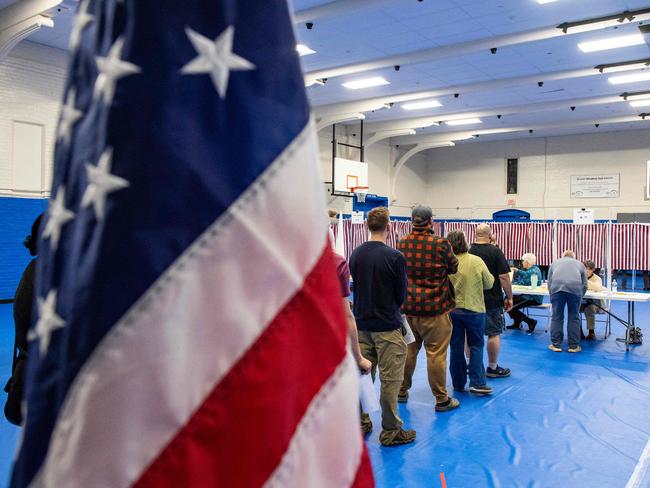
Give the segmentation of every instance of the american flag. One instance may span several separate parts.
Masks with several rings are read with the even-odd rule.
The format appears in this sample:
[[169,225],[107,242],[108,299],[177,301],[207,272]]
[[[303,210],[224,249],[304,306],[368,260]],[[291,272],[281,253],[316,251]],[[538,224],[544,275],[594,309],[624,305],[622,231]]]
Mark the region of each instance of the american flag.
[[316,144],[286,0],[203,0],[186,3],[168,0],[83,0],[71,38],[72,55],[58,130],[52,196],[44,228],[37,284],[38,320],[30,334],[30,362],[27,380],[26,425],[12,475],[11,487],[126,487],[130,486],[317,487],[372,486],[372,474],[359,429],[357,369],[347,352],[340,286],[333,269]]

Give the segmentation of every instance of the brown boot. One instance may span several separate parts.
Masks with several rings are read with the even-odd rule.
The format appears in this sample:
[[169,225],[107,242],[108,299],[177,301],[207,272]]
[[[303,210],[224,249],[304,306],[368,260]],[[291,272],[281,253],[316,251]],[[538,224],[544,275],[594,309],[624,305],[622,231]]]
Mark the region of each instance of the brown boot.
[[415,441],[416,437],[416,430],[407,430],[401,429],[393,436],[388,437],[387,432],[383,431],[380,437],[380,442],[383,446],[388,447],[392,447],[405,444],[411,443]]
[[588,341],[593,341],[597,339],[594,330],[590,330],[589,329],[588,334],[585,339]]
[[361,413],[361,430],[364,435],[365,436],[369,435],[372,431],[373,426],[371,421],[369,415],[365,413]]

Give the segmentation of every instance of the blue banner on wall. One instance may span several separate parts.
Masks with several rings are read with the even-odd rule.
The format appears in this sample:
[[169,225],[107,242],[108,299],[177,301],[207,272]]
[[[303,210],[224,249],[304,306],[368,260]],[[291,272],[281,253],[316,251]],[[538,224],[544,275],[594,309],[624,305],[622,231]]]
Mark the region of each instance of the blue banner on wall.
[[19,281],[23,271],[31,258],[28,251],[23,245],[26,236],[30,234],[33,222],[37,216],[45,211],[47,207],[47,199],[20,198],[0,197],[0,300],[13,299]]

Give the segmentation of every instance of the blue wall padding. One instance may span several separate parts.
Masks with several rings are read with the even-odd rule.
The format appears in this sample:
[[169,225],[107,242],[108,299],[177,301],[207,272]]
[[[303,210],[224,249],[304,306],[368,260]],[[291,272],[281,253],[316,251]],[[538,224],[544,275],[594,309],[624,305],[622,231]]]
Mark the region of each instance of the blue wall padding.
[[30,259],[29,253],[23,245],[26,236],[30,234],[33,221],[40,213],[44,212],[47,206],[47,199],[0,197],[0,300],[14,298],[15,291],[23,271]]

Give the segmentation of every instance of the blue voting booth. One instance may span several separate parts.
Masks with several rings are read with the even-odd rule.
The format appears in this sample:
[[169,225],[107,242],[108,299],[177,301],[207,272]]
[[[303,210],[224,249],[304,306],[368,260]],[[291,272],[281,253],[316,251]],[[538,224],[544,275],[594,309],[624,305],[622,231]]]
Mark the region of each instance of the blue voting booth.
[[492,221],[497,222],[530,222],[530,213],[521,210],[515,209],[506,209],[493,213]]

